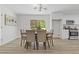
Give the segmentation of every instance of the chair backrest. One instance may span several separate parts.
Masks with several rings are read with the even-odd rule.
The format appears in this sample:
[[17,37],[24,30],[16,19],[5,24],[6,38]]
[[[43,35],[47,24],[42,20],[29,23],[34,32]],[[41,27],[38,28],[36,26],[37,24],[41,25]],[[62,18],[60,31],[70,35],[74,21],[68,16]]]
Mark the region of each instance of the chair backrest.
[[26,41],[30,42],[34,42],[35,40],[35,31],[33,30],[26,30],[27,36],[27,37]]
[[21,33],[25,33],[27,31],[23,29],[20,30]]
[[46,40],[46,30],[37,30],[37,36],[38,42],[45,42]]
[[27,33],[23,31],[25,30],[20,30],[21,35],[21,39],[24,40],[26,40],[27,36]]
[[47,33],[47,37],[49,38],[53,38],[53,33]]

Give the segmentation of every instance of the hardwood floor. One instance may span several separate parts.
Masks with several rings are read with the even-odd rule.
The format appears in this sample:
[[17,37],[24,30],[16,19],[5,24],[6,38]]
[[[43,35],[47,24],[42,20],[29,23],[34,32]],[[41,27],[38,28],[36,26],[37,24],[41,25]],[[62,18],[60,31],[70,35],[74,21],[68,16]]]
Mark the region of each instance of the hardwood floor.
[[13,41],[2,46],[0,46],[0,53],[12,53],[23,54],[27,54],[25,53],[30,54],[28,53],[37,54],[35,53],[40,54],[40,53],[45,54],[78,54],[79,52],[79,40],[64,40],[58,39],[54,39],[54,47],[53,47],[49,49],[49,48],[46,50],[45,50],[41,48],[39,49],[41,50],[33,50],[29,48],[27,51],[23,46],[21,48],[20,43],[20,39],[17,39]]

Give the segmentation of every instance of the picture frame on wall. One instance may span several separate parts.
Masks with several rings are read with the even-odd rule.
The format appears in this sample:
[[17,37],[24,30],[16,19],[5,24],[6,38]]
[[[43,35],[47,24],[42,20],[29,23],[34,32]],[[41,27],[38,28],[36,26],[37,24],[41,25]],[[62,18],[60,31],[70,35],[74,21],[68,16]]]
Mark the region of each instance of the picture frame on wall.
[[16,21],[15,17],[10,16],[6,14],[4,15],[5,19],[5,25],[9,25],[12,26],[16,25]]

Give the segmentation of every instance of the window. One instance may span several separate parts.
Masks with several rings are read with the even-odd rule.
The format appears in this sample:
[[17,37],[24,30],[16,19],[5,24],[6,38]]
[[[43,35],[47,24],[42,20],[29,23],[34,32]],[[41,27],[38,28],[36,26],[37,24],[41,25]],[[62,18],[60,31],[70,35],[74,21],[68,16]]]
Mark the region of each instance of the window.
[[31,29],[45,29],[45,21],[43,20],[31,20]]

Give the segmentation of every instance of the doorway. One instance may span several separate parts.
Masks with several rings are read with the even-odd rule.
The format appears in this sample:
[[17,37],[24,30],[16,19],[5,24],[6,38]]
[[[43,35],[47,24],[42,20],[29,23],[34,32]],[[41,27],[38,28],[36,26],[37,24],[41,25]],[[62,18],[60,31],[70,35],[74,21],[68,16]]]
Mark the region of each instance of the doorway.
[[54,38],[61,38],[62,31],[61,33],[62,30],[61,27],[61,19],[54,19],[52,20],[52,24],[53,34]]

